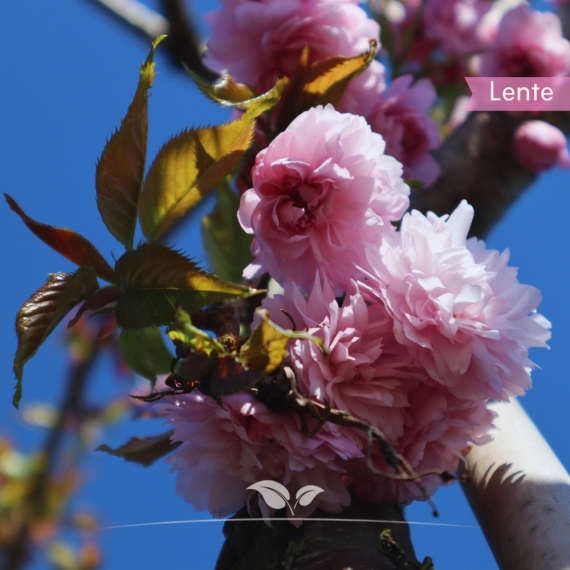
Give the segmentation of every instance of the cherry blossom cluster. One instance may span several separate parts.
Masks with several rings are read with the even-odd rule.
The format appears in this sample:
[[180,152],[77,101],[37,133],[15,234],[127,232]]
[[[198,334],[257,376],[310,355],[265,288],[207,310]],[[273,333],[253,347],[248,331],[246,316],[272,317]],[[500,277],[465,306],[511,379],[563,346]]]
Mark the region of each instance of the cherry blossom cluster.
[[[209,21],[212,31],[204,61],[214,71],[230,74],[236,80],[247,84],[260,92],[266,91],[281,77],[292,77],[297,69],[304,47],[309,46],[309,63],[335,56],[355,56],[368,50],[369,39],[379,39],[380,31],[378,23],[369,17],[356,0],[222,0],[222,8],[210,14]],[[429,152],[438,148],[440,139],[436,125],[427,114],[435,98],[435,92],[428,79],[412,86],[412,76],[404,76],[390,88],[386,89],[384,65],[374,60],[369,68],[351,83],[339,106],[339,110],[364,116],[375,131],[383,135],[388,145],[388,154],[397,158],[404,166],[405,177],[420,180],[427,184],[433,183],[439,174],[439,167]]]
[[[529,348],[546,346],[551,324],[536,311],[542,297],[536,288],[518,283],[517,270],[508,265],[509,253],[485,249],[484,242],[468,237],[474,210],[463,201],[449,217],[410,211],[408,177],[433,182],[440,170],[430,152],[439,146],[438,130],[428,113],[437,94],[427,78],[412,84],[411,76],[399,76],[387,86],[383,65],[376,62],[352,83],[337,108],[319,106],[302,113],[257,156],[252,171],[252,187],[242,195],[238,216],[242,229],[253,236],[252,262],[243,273],[247,280],[267,274],[282,287],[282,293],[262,301],[272,320],[283,328],[304,331],[323,340],[325,353],[311,340],[292,340],[287,363],[294,371],[301,394],[347,413],[378,429],[418,473],[432,469],[454,473],[468,449],[492,439],[493,417],[486,402],[522,395],[531,386]],[[223,398],[221,405],[205,395],[194,393],[171,398],[162,407],[174,430],[173,440],[183,443],[168,460],[177,472],[177,490],[187,501],[220,517],[234,512],[253,497],[247,486],[267,478],[285,484],[291,493],[309,483],[325,490],[299,516],[306,516],[316,508],[338,513],[355,495],[376,501],[410,501],[424,497],[414,481],[398,482],[375,475],[366,465],[368,442],[365,433],[328,422],[309,438],[298,415],[274,411],[246,392]],[[313,62],[334,55],[355,55],[366,50],[369,38],[378,38],[379,27],[354,0],[222,0],[222,8],[210,15],[212,34],[206,55],[207,65],[263,92],[279,77],[292,75],[306,44]],[[478,62],[482,73],[566,74],[570,69],[570,47],[552,18],[523,5],[499,16],[482,0],[429,0],[419,18],[415,4],[407,2],[395,29],[420,26],[417,36],[456,58],[486,50]],[[570,160],[556,134],[530,124],[517,133],[516,152],[522,162],[534,160],[536,171]],[[377,470],[394,473],[376,448],[372,458]],[[432,473],[421,480],[431,494],[443,481]],[[265,516],[271,512],[260,498],[259,507]],[[550,160],[541,154],[548,146]]]

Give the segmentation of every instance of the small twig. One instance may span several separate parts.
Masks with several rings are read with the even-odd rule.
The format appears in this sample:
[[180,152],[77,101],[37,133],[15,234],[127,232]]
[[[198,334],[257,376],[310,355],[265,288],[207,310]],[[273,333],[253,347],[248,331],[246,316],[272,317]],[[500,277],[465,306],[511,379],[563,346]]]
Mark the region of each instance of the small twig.
[[[366,458],[368,468],[375,474],[385,479],[397,481],[412,481],[417,485],[423,497],[432,507],[434,516],[440,516],[420,478],[430,474],[436,474],[446,481],[456,479],[453,475],[443,471],[435,469],[417,473],[405,458],[394,449],[385,436],[379,429],[343,411],[332,408],[328,405],[308,398],[301,394],[297,388],[295,374],[290,367],[286,366],[276,374],[266,384],[260,383],[249,390],[254,396],[262,401],[275,400],[287,400],[289,409],[298,413],[301,418],[305,415],[315,419],[319,429],[327,422],[364,431],[368,438]],[[372,451],[374,441],[378,442],[384,461],[400,473],[393,474],[382,471],[375,466],[372,459]],[[301,420],[304,434],[306,430],[306,421]],[[277,397],[271,392],[280,392],[281,396]],[[306,435],[317,433],[314,429]]]

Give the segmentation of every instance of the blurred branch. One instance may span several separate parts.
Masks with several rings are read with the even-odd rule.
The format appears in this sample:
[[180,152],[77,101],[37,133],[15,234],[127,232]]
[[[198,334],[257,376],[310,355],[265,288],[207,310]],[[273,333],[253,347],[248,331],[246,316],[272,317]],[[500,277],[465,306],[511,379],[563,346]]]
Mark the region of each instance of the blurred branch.
[[32,541],[31,531],[34,523],[46,511],[46,506],[49,482],[57,463],[57,459],[59,455],[69,423],[81,418],[84,410],[83,397],[88,376],[91,371],[99,353],[97,346],[94,342],[90,355],[71,368],[56,422],[50,430],[41,452],[40,459],[41,463],[27,494],[22,500],[21,509],[21,514],[17,523],[19,527],[14,533],[14,538],[8,543],[4,545],[1,559],[3,570],[19,570],[24,567],[31,553]]
[[190,16],[182,0],[160,0],[163,14],[156,12],[137,0],[86,0],[92,4],[102,9],[108,15],[148,42],[160,35],[167,34],[168,38],[164,43],[168,50],[173,64],[177,69],[182,70],[181,62],[207,80],[213,80],[218,76],[205,67],[202,62],[203,47],[193,20]]
[[114,16],[116,20],[127,26],[132,30],[144,36],[148,39],[153,39],[158,36],[169,33],[170,27],[168,20],[160,14],[152,10],[137,0],[88,0],[93,4],[105,10],[106,13]]
[[450,214],[464,198],[475,208],[475,217],[470,233],[480,238],[484,238],[522,193],[536,180],[537,176],[524,168],[511,152],[511,145],[516,128],[525,120],[540,118],[558,127],[568,136],[570,132],[570,112],[554,112],[531,116],[498,112],[486,113],[480,112],[471,114],[464,123],[449,136],[435,154],[443,170],[439,178],[430,188],[413,192],[411,198],[411,207],[424,212],[430,210],[439,215]]

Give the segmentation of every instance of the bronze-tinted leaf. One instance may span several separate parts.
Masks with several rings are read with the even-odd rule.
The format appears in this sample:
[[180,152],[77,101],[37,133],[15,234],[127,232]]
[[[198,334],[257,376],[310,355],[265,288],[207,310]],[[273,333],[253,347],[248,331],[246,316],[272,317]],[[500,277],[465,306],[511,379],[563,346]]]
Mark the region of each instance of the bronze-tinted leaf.
[[287,78],[279,79],[271,90],[258,96],[248,85],[236,83],[231,76],[227,75],[224,76],[214,84],[206,83],[194,72],[187,68],[185,68],[204,95],[213,101],[223,106],[236,107],[247,109],[258,104],[263,101],[273,101],[276,105],[288,82]]
[[148,122],[148,91],[152,86],[155,75],[154,51],[156,47],[165,36],[161,36],[153,43],[146,61],[141,65],[138,85],[133,99],[119,129],[115,132],[107,143],[96,168],[96,181],[97,205],[102,218],[110,233],[129,250],[132,246],[138,212],[138,202],[144,176],[147,146]]
[[125,444],[116,449],[113,449],[106,445],[100,445],[95,451],[103,451],[115,456],[123,458],[126,461],[139,464],[146,467],[151,465],[159,459],[173,451],[182,443],[169,440],[174,431],[170,430],[162,434],[152,437],[133,437]]
[[38,222],[27,216],[11,196],[4,194],[6,200],[9,206],[22,220],[29,229],[41,240],[69,260],[79,266],[87,265],[91,265],[99,277],[109,282],[114,281],[114,274],[112,269],[96,248],[86,239],[77,233],[66,228],[58,228]]
[[99,287],[94,270],[91,266],[83,266],[73,274],[58,273],[50,275],[46,283],[32,295],[19,311],[16,318],[16,331],[18,338],[18,346],[14,361],[14,370],[17,380],[17,384],[13,400],[13,404],[17,407],[21,398],[23,371],[24,364],[35,354],[41,345],[57,325],[75,305],[91,295]]
[[117,321],[122,327],[133,328],[164,325],[173,322],[177,307],[189,313],[195,312],[205,305],[240,297],[246,297],[256,293],[253,289],[225,282],[214,276],[206,273],[184,255],[161,244],[144,244],[136,250],[125,253],[116,263],[116,277],[118,286],[123,293],[116,306]]
[[252,258],[250,251],[252,236],[244,232],[237,219],[237,213],[239,206],[239,197],[224,183],[217,190],[217,200],[215,208],[210,215],[203,218],[202,225],[202,234],[205,248],[215,274],[222,278],[232,282],[239,282],[242,278],[243,269],[251,262]]
[[109,286],[98,289],[87,299],[84,302],[78,310],[73,319],[69,321],[68,328],[69,328],[75,325],[86,311],[98,311],[111,304],[112,303],[116,303],[122,294],[122,293],[116,286]]
[[139,216],[143,232],[150,241],[157,241],[178,221],[216,187],[226,179],[240,163],[252,140],[256,117],[274,106],[279,97],[267,98],[260,97],[239,119],[224,125],[184,131],[171,139],[161,148],[149,170],[141,195]]
[[120,336],[119,343],[121,354],[125,362],[132,370],[150,381],[153,389],[156,382],[156,378],[158,374],[163,374],[170,373],[173,357],[166,347],[159,329],[152,327],[147,328],[131,329],[123,329]]

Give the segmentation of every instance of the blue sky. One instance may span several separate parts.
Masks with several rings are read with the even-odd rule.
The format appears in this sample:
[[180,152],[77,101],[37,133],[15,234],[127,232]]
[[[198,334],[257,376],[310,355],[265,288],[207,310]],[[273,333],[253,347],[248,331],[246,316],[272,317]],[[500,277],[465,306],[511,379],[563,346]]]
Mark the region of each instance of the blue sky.
[[[106,231],[95,206],[94,181],[95,163],[106,141],[126,111],[136,85],[139,65],[147,55],[148,46],[83,0],[0,2],[0,21],[4,23],[0,44],[1,79],[0,146],[0,173],[3,191],[12,194],[29,215],[43,222],[74,228],[94,242],[108,259],[122,249]],[[570,466],[570,449],[566,435],[570,427],[568,408],[570,389],[566,378],[570,339],[570,304],[568,298],[570,231],[569,217],[570,173],[554,171],[543,176],[512,209],[486,242],[490,248],[511,248],[511,264],[520,268],[519,281],[539,287],[545,297],[540,311],[554,323],[551,350],[530,354],[542,369],[534,371],[534,388],[522,402],[565,465]],[[16,342],[12,323],[19,307],[45,280],[47,273],[72,270],[72,265],[38,241],[6,206],[0,206],[0,225],[3,267],[0,339],[0,436],[9,434],[22,449],[32,449],[44,439],[42,430],[27,427],[10,403],[14,383],[11,368]],[[174,494],[175,478],[163,462],[146,469],[91,451],[85,459],[85,483],[76,503],[91,509],[108,525],[205,518]],[[221,523],[163,526],[106,531],[100,536],[104,551],[104,568],[111,570],[183,566],[206,570],[212,568],[222,542]],[[165,56],[157,54],[158,73],[150,103],[150,158],[169,136],[188,126],[222,122],[228,114],[204,99],[183,74],[173,70]],[[497,568],[479,529],[411,526],[418,557],[433,556],[437,570]],[[56,332],[27,366],[23,405],[39,400],[58,401],[65,365],[60,335]],[[476,524],[458,485],[440,490],[434,498],[442,514],[440,522],[464,525]],[[97,399],[127,391],[130,385],[115,379],[108,362],[102,362],[92,385],[90,397]],[[133,434],[158,432],[160,425],[147,426],[140,422],[120,426],[100,435],[99,443],[120,444]],[[179,236],[177,244],[196,257],[204,254],[198,232],[186,231]],[[433,522],[428,505],[417,504],[408,509],[408,520]],[[193,4],[198,15],[216,5],[202,0]],[[34,568],[46,567],[40,558]]]

